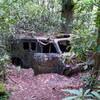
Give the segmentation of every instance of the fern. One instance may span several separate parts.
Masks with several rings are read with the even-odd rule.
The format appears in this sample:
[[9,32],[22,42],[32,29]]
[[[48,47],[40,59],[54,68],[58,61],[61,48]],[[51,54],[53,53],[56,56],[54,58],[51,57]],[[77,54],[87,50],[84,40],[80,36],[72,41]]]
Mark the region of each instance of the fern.
[[70,89],[63,90],[67,93],[70,93],[72,96],[65,97],[63,100],[94,100],[95,97],[97,99],[95,100],[100,100],[100,89],[95,91],[90,91],[90,89],[85,90],[81,88],[79,90],[75,89],[70,90]]
[[[99,100],[100,100],[100,94],[98,92],[94,91],[92,91],[91,94],[97,98]],[[99,89],[99,91],[100,91],[100,90]]]

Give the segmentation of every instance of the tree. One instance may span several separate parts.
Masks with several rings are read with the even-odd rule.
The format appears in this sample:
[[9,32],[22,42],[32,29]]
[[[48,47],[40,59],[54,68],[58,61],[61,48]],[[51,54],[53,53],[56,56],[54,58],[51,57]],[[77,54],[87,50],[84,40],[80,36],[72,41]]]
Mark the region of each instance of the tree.
[[71,34],[71,26],[73,19],[73,11],[74,5],[73,0],[62,0],[62,16],[61,14],[62,18],[62,21],[65,20],[65,23],[62,23],[62,29],[64,32],[69,34],[70,32]]
[[[95,57],[95,66],[93,70],[93,73],[92,74],[94,78],[97,78],[100,71],[100,6],[98,6],[97,14],[96,21],[96,25],[98,29],[98,33],[97,42],[96,52]],[[100,5],[100,1],[99,0],[98,5]]]

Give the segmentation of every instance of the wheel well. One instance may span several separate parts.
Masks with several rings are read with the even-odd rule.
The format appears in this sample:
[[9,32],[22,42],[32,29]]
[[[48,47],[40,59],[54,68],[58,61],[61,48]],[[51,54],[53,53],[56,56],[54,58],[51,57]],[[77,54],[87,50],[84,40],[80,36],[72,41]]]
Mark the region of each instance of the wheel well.
[[65,68],[63,71],[63,75],[68,76],[70,75],[71,69],[72,68]]
[[16,65],[17,66],[22,66],[23,64],[21,59],[17,57],[12,57],[11,60],[12,64]]

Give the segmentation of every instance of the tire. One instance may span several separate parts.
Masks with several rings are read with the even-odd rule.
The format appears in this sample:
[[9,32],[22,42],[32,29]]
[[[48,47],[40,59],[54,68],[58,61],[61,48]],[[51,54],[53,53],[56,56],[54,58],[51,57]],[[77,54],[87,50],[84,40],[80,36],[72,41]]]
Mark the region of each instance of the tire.
[[22,68],[23,64],[20,58],[11,58],[12,64],[14,64],[16,66],[21,66]]

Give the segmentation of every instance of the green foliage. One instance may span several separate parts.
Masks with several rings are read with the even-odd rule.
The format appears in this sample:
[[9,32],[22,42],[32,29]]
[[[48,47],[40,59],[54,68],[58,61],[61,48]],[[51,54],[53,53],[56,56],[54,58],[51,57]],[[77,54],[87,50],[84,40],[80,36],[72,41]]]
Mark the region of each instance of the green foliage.
[[13,25],[14,25],[17,23],[19,25],[15,27],[18,27],[20,30],[20,26],[23,29],[28,30],[26,29],[38,32],[51,32],[55,31],[53,32],[60,30],[61,16],[61,11],[60,13],[61,7],[60,2],[61,2],[60,0],[56,0],[44,1],[46,2],[39,0],[36,2],[37,1],[27,0],[4,0],[0,2],[0,31],[3,32],[7,32],[12,31]]
[[[71,96],[67,97],[64,99],[62,100],[94,100],[92,99],[91,99],[91,95],[89,94],[90,90],[91,89],[89,89],[85,91],[81,88],[82,89],[76,90],[78,89],[71,89],[73,90],[68,89],[64,90],[64,91],[73,95],[75,96]],[[87,98],[89,99],[86,99]]]
[[0,100],[8,100],[9,96],[9,93],[6,91],[5,86],[3,83],[0,83]]
[[[61,0],[48,0],[48,2],[43,2],[43,0],[0,0],[0,75],[3,71],[5,74],[5,65],[9,62],[9,58],[5,52],[6,52],[4,48],[1,48],[1,47],[5,46],[5,42],[10,33],[11,34],[13,33],[11,32],[15,29],[21,29],[39,32],[48,32],[46,33],[61,31],[61,24],[64,23],[65,25],[66,21],[66,20],[61,21]],[[86,60],[85,53],[88,50],[96,51],[100,52],[100,48],[99,45],[96,49],[96,40],[97,34],[96,36],[97,30],[97,29],[95,26],[95,21],[98,28],[100,25],[100,16],[99,18],[100,12],[100,6],[99,8],[97,8],[100,3],[100,1],[98,0],[73,0],[75,4],[74,9],[74,17],[73,24],[69,26],[73,27],[72,28],[72,33],[75,34],[75,37],[73,37],[72,44],[72,50],[79,56],[77,57],[83,60]],[[66,92],[69,92],[75,95],[76,96],[70,97],[68,97],[72,100],[72,98],[82,99],[90,95],[89,94],[90,90],[85,90],[81,89],[79,90],[66,90]],[[87,80],[87,84],[91,86],[97,84],[96,80],[93,78],[91,78]],[[100,95],[95,92],[90,92],[99,99],[100,99],[99,96]],[[68,99],[69,98],[65,99],[68,100]],[[0,98],[2,100],[1,98],[0,96]]]
[[4,84],[2,83],[0,83],[0,94],[3,93],[5,93],[6,90]]
[[86,87],[91,88],[91,87],[95,88],[99,83],[100,85],[100,81],[98,80],[94,77],[84,77],[84,76],[81,78],[82,80],[86,85]]
[[4,54],[4,55],[0,57],[0,65],[3,66],[3,65],[8,63],[9,61],[9,56],[6,54]]
[[73,90],[68,89],[64,90],[66,92],[71,94],[72,96],[65,97],[63,100],[100,100],[100,90],[94,91],[95,90],[91,91],[90,89],[85,90],[81,88],[82,89],[76,90],[78,89],[71,89]]
[[94,21],[96,21],[96,25],[99,29],[100,27],[100,1],[98,0],[98,4],[97,2],[98,6],[98,10],[96,14],[97,14],[96,20]]
[[39,32],[48,32],[46,33],[50,32],[54,32],[60,30],[60,24],[61,20],[60,17],[60,13],[61,12],[57,13],[61,8],[59,3],[53,0],[49,2],[48,0],[47,4],[43,4],[42,1],[40,4],[32,2],[32,1],[26,3],[24,7],[26,9],[25,13],[25,17],[23,19],[22,17],[21,23],[24,23],[22,24],[19,23],[18,25],[19,27],[17,28],[20,28],[20,26],[24,28],[22,29],[34,30],[32,31]]
[[6,67],[10,60],[9,61],[9,56],[6,54],[2,55],[0,55],[0,79],[1,81],[5,81],[6,75]]
[[73,49],[78,56],[83,60],[86,60],[85,55],[86,51],[88,50],[92,50],[94,53],[96,50],[96,43],[97,33],[97,29],[95,25],[95,20],[97,15],[96,14],[97,10],[97,6],[94,5],[98,3],[97,2],[98,0],[97,1],[91,0],[75,0],[74,3],[75,1],[74,14],[74,18],[75,16],[73,23],[72,28],[73,26],[73,34],[75,34],[74,38],[73,36],[72,45]]
[[[98,93],[98,91],[92,91],[91,94],[96,97],[97,99],[100,100],[100,93]],[[100,90],[99,90],[100,91]]]
[[89,77],[89,85],[87,86],[94,88],[99,84],[100,84],[100,80],[96,79],[95,77],[91,77],[90,79]]
[[[65,21],[62,22],[61,17],[61,0],[52,0],[46,1],[40,0],[36,1],[28,0],[1,0],[0,5],[0,23],[0,31],[7,32],[12,30],[13,25],[15,25],[17,23],[19,27],[17,28],[21,28],[30,30],[38,32],[51,32],[60,31],[61,29],[61,23],[65,23]],[[95,9],[94,9],[92,13],[93,4],[95,3],[94,0],[83,0],[72,0],[75,2],[75,6],[74,10],[75,14],[74,13],[75,18],[72,28],[74,25],[73,32],[74,33],[79,33],[81,34],[85,32],[85,33],[89,33],[94,30],[95,30],[94,26],[94,22],[95,16],[94,17]],[[90,26],[92,27],[89,27]]]

